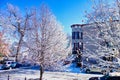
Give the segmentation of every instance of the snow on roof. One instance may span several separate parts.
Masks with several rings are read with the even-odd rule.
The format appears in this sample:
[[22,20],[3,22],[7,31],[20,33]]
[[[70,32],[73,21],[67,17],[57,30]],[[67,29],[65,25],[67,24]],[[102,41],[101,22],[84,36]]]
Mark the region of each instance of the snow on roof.
[[[92,23],[80,24],[73,24],[72,23],[71,28],[77,26],[83,27],[81,26],[83,26],[96,24],[101,23],[106,23],[104,22],[94,22]],[[114,20],[111,22],[118,22],[120,20]]]

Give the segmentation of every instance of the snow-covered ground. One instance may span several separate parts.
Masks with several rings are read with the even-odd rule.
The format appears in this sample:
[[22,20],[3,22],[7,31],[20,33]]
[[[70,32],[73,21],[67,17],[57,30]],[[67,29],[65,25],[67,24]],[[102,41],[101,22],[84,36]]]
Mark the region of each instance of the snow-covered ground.
[[[7,80],[8,79],[8,75],[9,75],[9,79],[12,80],[25,80],[25,76],[27,79],[27,80],[30,79],[34,79],[39,78],[39,70],[25,69],[17,69],[13,70],[8,70],[4,71],[6,70],[1,70],[0,73],[0,80]],[[44,80],[77,80],[75,79],[82,80],[87,80],[91,77],[99,77],[103,75],[90,74],[78,73],[64,72],[53,72],[45,71],[44,76],[43,75]]]
[[79,67],[78,66],[77,68],[75,63],[71,64],[69,64],[64,67],[66,67],[65,71],[68,72],[77,73],[81,73],[81,71]]
[[[89,74],[81,73],[81,71],[79,67],[76,68],[76,66],[73,62],[73,64],[69,64],[63,67],[67,67],[66,68],[64,72],[55,72],[45,71],[43,77],[44,80],[87,80],[91,77],[99,77],[103,75],[93,74]],[[26,67],[28,68],[21,68],[9,70],[0,70],[0,80],[8,80],[8,74],[9,76],[9,80],[25,80],[25,77],[27,80],[30,79],[35,79],[39,78],[39,73],[40,75],[39,68],[37,67],[28,67],[30,68]]]

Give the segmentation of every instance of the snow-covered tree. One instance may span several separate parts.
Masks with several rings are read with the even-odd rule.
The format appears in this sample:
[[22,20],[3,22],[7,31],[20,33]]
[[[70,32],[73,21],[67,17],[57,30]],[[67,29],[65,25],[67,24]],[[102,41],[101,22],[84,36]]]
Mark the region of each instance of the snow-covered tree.
[[94,0],[95,2],[93,3],[95,3],[91,12],[86,12],[87,21],[89,25],[85,28],[83,28],[87,31],[84,33],[85,41],[85,48],[86,53],[92,53],[89,55],[93,54],[96,58],[98,56],[113,55],[119,57],[120,45],[120,27],[119,29],[120,23],[120,1],[118,0],[115,1],[113,0],[115,4],[110,3],[109,5],[108,1],[104,0],[100,0],[96,1]]
[[26,8],[26,12],[22,14],[19,10],[18,7],[11,5],[13,4],[8,4],[7,7],[7,11],[6,9],[2,10],[1,8],[0,15],[0,25],[3,27],[1,28],[5,30],[7,35],[9,38],[10,40],[11,38],[13,43],[15,40],[18,44],[17,43],[16,53],[15,57],[16,55],[16,61],[18,61],[18,57],[20,52],[21,44],[22,46],[24,35],[25,37],[26,30],[28,30],[29,24],[28,26],[29,20],[29,19],[32,15]]
[[40,13],[38,12],[39,10],[33,9],[32,12],[34,15],[31,19],[31,23],[30,25],[32,28],[33,29],[27,32],[28,36],[26,39],[27,41],[27,45],[29,49],[30,55],[29,53],[29,57],[31,57],[34,63],[36,63],[40,65],[40,80],[42,80],[42,76],[45,69],[50,70],[58,70],[62,69],[62,66],[61,61],[66,58],[66,57],[68,54],[69,50],[67,37],[65,33],[63,31],[63,26],[57,21],[55,17],[50,11],[47,6],[43,5],[42,5],[40,9]]

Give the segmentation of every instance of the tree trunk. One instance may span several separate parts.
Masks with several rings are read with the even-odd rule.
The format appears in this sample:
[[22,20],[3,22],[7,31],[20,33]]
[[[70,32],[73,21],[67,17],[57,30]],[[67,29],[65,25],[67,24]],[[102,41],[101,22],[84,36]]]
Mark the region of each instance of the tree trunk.
[[38,80],[42,80],[44,70],[42,65],[40,65],[40,79]]
[[21,35],[17,48],[16,56],[15,57],[15,61],[18,62],[18,57],[21,45],[22,41],[22,40],[24,36]]

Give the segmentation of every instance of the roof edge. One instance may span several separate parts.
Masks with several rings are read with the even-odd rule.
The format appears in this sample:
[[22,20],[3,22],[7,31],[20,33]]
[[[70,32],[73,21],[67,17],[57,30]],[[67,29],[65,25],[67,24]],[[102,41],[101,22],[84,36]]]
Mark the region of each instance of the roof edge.
[[[93,22],[95,23],[91,23],[81,24],[73,24],[72,23],[71,28],[77,26],[83,27],[83,26],[95,24],[101,23],[105,23],[103,22]],[[116,22],[120,21],[120,20],[114,20],[111,22]]]

